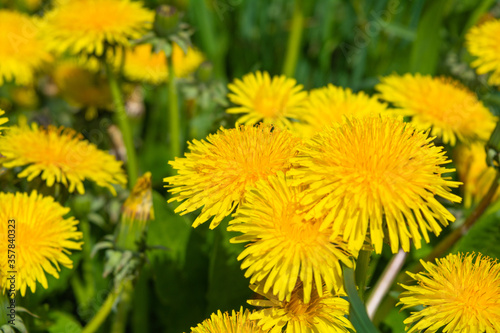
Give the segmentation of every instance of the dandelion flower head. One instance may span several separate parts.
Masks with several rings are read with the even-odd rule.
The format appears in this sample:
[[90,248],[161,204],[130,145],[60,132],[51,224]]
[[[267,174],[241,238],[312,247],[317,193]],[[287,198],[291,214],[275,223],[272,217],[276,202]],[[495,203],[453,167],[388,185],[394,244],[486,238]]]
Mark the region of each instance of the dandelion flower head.
[[382,78],[380,83],[375,87],[380,93],[380,98],[393,104],[401,115],[412,117],[411,122],[417,129],[425,131],[431,128],[431,135],[438,137],[446,144],[455,145],[457,141],[468,142],[476,140],[487,140],[495,127],[496,119],[484,105],[478,100],[476,95],[465,87],[460,82],[447,78],[441,77],[435,78],[428,76],[405,74],[404,76],[392,75]]
[[258,72],[245,75],[241,80],[237,79],[228,85],[230,92],[228,95],[229,100],[238,106],[227,109],[228,113],[234,114],[245,113],[237,121],[237,123],[252,125],[262,121],[266,123],[274,124],[276,127],[293,129],[292,120],[300,120],[303,114],[303,108],[308,94],[303,89],[302,85],[297,85],[295,79],[288,78],[283,75],[271,77],[268,72]]
[[436,259],[435,263],[421,261],[425,271],[417,274],[408,273],[417,284],[409,286],[401,285],[407,290],[401,294],[399,304],[403,305],[402,309],[410,308],[416,306],[423,306],[422,310],[411,313],[411,316],[404,321],[407,332],[435,332],[442,328],[444,332],[460,332],[467,333],[484,332],[489,333],[500,332],[500,265],[497,261],[479,254],[451,254],[444,258]]
[[37,36],[39,23],[36,19],[21,13],[8,10],[0,10],[0,87],[5,82],[14,82],[19,85],[28,85],[33,84],[34,80],[35,72],[41,69],[46,63],[51,61],[52,58],[45,48],[45,46]]
[[246,270],[245,277],[251,277],[250,284],[262,283],[264,292],[271,291],[279,300],[290,299],[298,280],[303,284],[304,303],[308,303],[311,298],[311,292],[314,284],[320,296],[323,296],[322,289],[323,282],[329,290],[341,291],[343,284],[341,262],[348,266],[352,266],[347,249],[347,245],[340,237],[333,242],[330,241],[331,229],[319,230],[322,221],[316,220],[305,221],[305,213],[301,210],[300,202],[302,191],[298,188],[292,187],[282,171],[266,180],[260,180],[245,195],[245,201],[237,210],[236,217],[230,224],[228,231],[242,232],[241,236],[233,238],[230,242],[249,242],[242,253],[238,256],[238,260],[243,260],[241,268]]
[[249,317],[251,312],[247,309],[240,308],[239,312],[232,311],[230,315],[227,311],[223,313],[219,310],[211,315],[209,319],[207,319],[195,327],[191,327],[191,333],[263,333],[267,332],[258,327],[255,321],[250,320]]
[[75,54],[93,54],[97,56],[103,55],[106,45],[115,46],[129,46],[129,39],[138,39],[151,28],[154,17],[154,12],[144,8],[141,2],[126,0],[76,0],[59,2],[54,8],[45,15],[42,30],[45,42],[50,49],[59,54],[66,53]]
[[[26,193],[0,193],[0,219],[5,222],[0,223],[0,254],[5,259],[10,245],[15,247],[16,259],[12,262],[3,259],[0,263],[0,285],[3,290],[10,289],[9,271],[17,271],[15,287],[24,297],[27,287],[35,293],[37,281],[46,289],[48,288],[46,273],[59,278],[60,265],[72,269],[72,262],[68,255],[70,250],[80,250],[83,242],[78,242],[82,237],[82,233],[76,230],[78,222],[73,217],[65,218],[70,209],[63,207],[51,197],[45,197],[33,191],[30,195]],[[10,242],[8,236],[13,228],[8,226],[15,226],[15,241]]]
[[201,213],[192,224],[194,228],[214,216],[209,228],[215,228],[224,217],[228,216],[243,199],[246,189],[260,179],[265,179],[269,176],[280,171],[285,171],[291,167],[290,160],[296,153],[300,140],[288,131],[275,128],[270,125],[261,124],[257,126],[240,126],[234,129],[222,129],[216,134],[211,135],[205,140],[193,140],[189,145],[190,152],[185,154],[185,158],[178,158],[169,162],[177,171],[177,175],[163,179],[174,196],[168,202],[177,201],[183,202],[174,210],[183,214],[191,212],[203,207]]
[[466,46],[470,54],[478,58],[472,62],[471,66],[476,68],[477,73],[481,75],[491,72],[488,82],[491,85],[500,85],[500,20],[495,19],[473,27],[466,35]]
[[31,127],[27,126],[12,126],[6,130],[5,135],[0,137],[0,154],[4,156],[3,166],[7,168],[26,166],[26,168],[17,176],[21,178],[26,177],[29,182],[40,175],[49,187],[53,186],[55,182],[61,183],[69,187],[69,192],[74,192],[75,188],[80,194],[84,193],[83,181],[87,179],[95,182],[100,186],[108,188],[112,193],[117,194],[112,184],[126,185],[126,177],[121,162],[116,160],[114,156],[100,150],[93,144],[83,139],[83,136],[68,128],[50,126],[46,128],[40,128],[34,122]]
[[460,184],[440,175],[454,170],[441,166],[450,162],[441,147],[435,147],[427,133],[420,132],[399,119],[383,117],[366,117],[359,119],[353,118],[340,127],[332,127],[320,133],[299,149],[301,154],[291,162],[297,165],[289,173],[295,178],[294,185],[306,185],[310,187],[301,202],[311,208],[308,216],[323,219],[321,230],[332,224],[333,238],[340,234],[348,243],[351,250],[356,252],[361,249],[368,234],[376,252],[380,253],[386,235],[394,253],[398,252],[400,244],[404,251],[409,251],[410,238],[417,249],[420,245],[422,236],[429,243],[428,229],[438,235],[442,229],[440,224],[445,226],[456,218],[434,197],[437,195],[453,202],[460,202],[461,198],[451,193],[450,187],[456,187]]

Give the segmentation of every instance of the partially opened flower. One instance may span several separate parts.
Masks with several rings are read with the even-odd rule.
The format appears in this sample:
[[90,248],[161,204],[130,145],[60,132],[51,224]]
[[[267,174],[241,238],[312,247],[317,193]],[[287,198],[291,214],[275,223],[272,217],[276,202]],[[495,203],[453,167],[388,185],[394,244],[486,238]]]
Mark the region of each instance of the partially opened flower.
[[196,71],[198,67],[202,64],[205,59],[203,54],[197,49],[193,47],[188,47],[186,52],[177,44],[173,42],[172,55],[171,54],[172,60],[176,77],[186,77]]
[[404,251],[409,251],[411,238],[416,248],[420,247],[422,235],[429,243],[428,230],[439,235],[441,227],[456,219],[435,197],[436,195],[453,202],[460,202],[461,198],[449,192],[451,187],[456,187],[461,184],[441,175],[455,170],[441,166],[450,162],[446,157],[442,147],[435,147],[427,133],[422,133],[398,119],[381,117],[367,117],[360,119],[352,119],[342,126],[329,128],[314,137],[300,149],[301,154],[292,161],[297,166],[288,173],[295,178],[294,184],[310,186],[301,202],[312,209],[307,216],[322,219],[321,231],[331,227],[333,240],[340,234],[348,243],[350,249],[356,252],[361,249],[367,234],[377,253],[381,252],[384,239],[388,237],[392,252],[396,253],[401,245]]
[[495,19],[473,27],[465,36],[467,50],[474,56],[478,58],[472,62],[472,67],[475,67],[478,74],[484,74],[491,72],[488,83],[492,85],[500,85],[500,20]]
[[404,76],[392,75],[382,78],[380,83],[375,87],[380,93],[380,97],[384,100],[392,103],[399,114],[412,117],[411,122],[417,129],[425,131],[431,129],[431,135],[441,138],[444,143],[455,145],[457,140],[468,142],[476,140],[487,140],[494,128],[497,120],[483,104],[478,100],[476,95],[465,87],[460,82],[447,78],[440,77],[436,78],[428,76],[405,74]]
[[51,126],[47,128],[39,128],[34,122],[31,127],[25,126],[20,127],[16,126],[9,127],[4,136],[0,136],[0,154],[6,157],[2,165],[7,168],[26,167],[17,177],[27,177],[29,182],[39,175],[50,188],[56,182],[61,183],[69,187],[69,193],[76,189],[80,194],[84,193],[83,181],[87,179],[95,182],[100,186],[108,188],[112,193],[116,194],[113,184],[126,185],[126,176],[122,168],[122,162],[116,160],[114,156],[100,150],[93,144],[83,139],[82,135],[69,128],[58,128]]
[[106,46],[129,46],[129,39],[138,39],[151,28],[154,17],[154,12],[144,8],[141,2],[126,0],[78,0],[74,1],[62,1],[57,3],[53,9],[45,14],[44,23],[41,30],[46,44],[50,49],[58,53],[87,54],[103,55]]
[[403,305],[402,310],[416,306],[423,306],[422,310],[411,313],[411,316],[404,321],[407,332],[438,332],[441,328],[443,332],[462,332],[466,333],[481,332],[491,333],[500,332],[500,265],[497,261],[481,255],[467,254],[451,254],[444,258],[436,259],[436,263],[420,261],[426,271],[418,274],[408,273],[417,284],[409,286],[401,285],[407,290],[401,294],[399,304]]
[[271,294],[263,292],[260,286],[256,286],[250,287],[256,292],[268,299],[257,299],[248,301],[249,304],[264,308],[254,312],[250,315],[250,319],[258,321],[258,325],[263,329],[272,333],[305,333],[328,332],[351,332],[354,330],[351,323],[347,318],[349,307],[348,301],[341,297],[332,294],[326,287],[322,287],[322,296],[320,296],[316,288],[312,289],[311,300],[308,304],[303,302],[303,289],[300,283],[294,289],[290,301],[281,301]]
[[[78,222],[73,217],[63,218],[69,213],[69,208],[63,207],[51,197],[44,197],[34,192],[29,195],[25,193],[0,193],[0,219],[5,222],[0,223],[0,255],[6,259],[0,261],[0,286],[3,292],[12,285],[8,280],[11,271],[15,271],[15,291],[20,290],[21,295],[25,295],[28,286],[35,293],[37,281],[45,288],[48,288],[46,273],[58,278],[61,265],[72,269],[72,261],[68,256],[71,250],[80,250],[83,242],[78,242],[82,237],[82,233],[76,230]],[[7,261],[9,248],[15,256],[11,261]]]
[[217,134],[209,135],[206,141],[193,140],[189,145],[190,152],[183,158],[178,158],[169,162],[177,171],[177,175],[165,178],[166,186],[172,187],[169,191],[175,196],[168,201],[176,201],[183,202],[174,210],[183,214],[191,212],[203,207],[201,213],[192,224],[194,228],[213,217],[210,228],[214,228],[221,222],[224,217],[228,216],[243,199],[247,188],[260,179],[267,179],[268,176],[291,168],[290,159],[295,156],[300,140],[287,131],[262,124],[256,127],[248,126],[241,126],[234,129],[221,129]]
[[240,309],[237,313],[233,309],[230,315],[228,312],[221,313],[220,309],[216,313],[212,313],[209,319],[204,320],[204,321],[196,326],[191,328],[191,333],[265,333],[266,331],[257,326],[256,321],[250,320],[249,317],[251,312],[247,309],[240,308]]
[[260,122],[269,123],[281,128],[292,128],[292,120],[300,120],[303,114],[303,107],[307,97],[307,93],[302,90],[302,85],[297,85],[295,79],[287,78],[283,75],[279,76],[270,77],[269,73],[257,71],[255,74],[251,73],[244,76],[242,80],[237,79],[232,83],[228,85],[230,92],[227,97],[238,106],[227,109],[227,113],[245,113],[237,121],[238,123],[251,125]]
[[257,182],[254,187],[245,194],[245,202],[239,207],[234,220],[230,222],[229,231],[243,232],[243,235],[233,238],[231,242],[249,242],[244,251],[238,256],[238,260],[243,260],[241,268],[247,270],[244,276],[251,277],[250,284],[262,283],[264,292],[271,291],[280,300],[290,301],[293,290],[299,280],[304,286],[304,302],[308,303],[311,298],[311,292],[314,284],[321,297],[323,282],[328,290],[342,290],[343,283],[341,263],[352,266],[346,244],[340,237],[332,242],[329,240],[332,233],[330,227],[320,231],[321,220],[305,220],[305,215],[300,204],[300,200],[303,193],[299,188],[291,187],[283,172],[278,172],[278,174]]
[[[485,144],[478,142],[470,145],[462,144],[456,147],[454,154],[455,158],[454,159],[456,165],[459,178],[464,184],[462,188],[464,199],[464,205],[467,209],[474,203],[478,203],[487,193],[495,178],[496,172],[494,168],[488,166],[486,162],[486,157]],[[498,192],[493,200],[498,197]]]
[[38,23],[36,19],[21,13],[7,10],[0,10],[0,87],[5,82],[14,82],[19,85],[28,85],[34,83],[34,76],[35,72],[41,69],[43,65],[51,60],[50,54],[46,51],[45,46],[37,37]]
[[377,98],[368,96],[363,92],[354,93],[348,88],[338,87],[330,84],[326,87],[312,90],[310,93],[304,108],[304,114],[302,118],[306,124],[302,127],[307,137],[312,135],[328,126],[344,123],[345,117],[360,117],[387,113],[387,104],[379,102]]

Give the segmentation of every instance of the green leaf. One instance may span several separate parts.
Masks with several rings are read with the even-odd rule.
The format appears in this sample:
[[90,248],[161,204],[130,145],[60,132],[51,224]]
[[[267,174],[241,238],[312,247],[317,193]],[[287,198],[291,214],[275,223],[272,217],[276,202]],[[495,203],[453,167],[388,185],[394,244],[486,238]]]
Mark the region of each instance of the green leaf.
[[65,312],[59,311],[50,311],[49,318],[55,322],[48,328],[48,333],[79,333],[82,331],[82,327],[78,321],[71,315]]
[[412,49],[410,61],[410,70],[414,73],[429,74],[433,75],[436,71],[438,62],[440,58],[440,49],[442,45],[442,41],[441,30],[443,25],[443,21],[447,11],[450,0],[435,0],[437,1],[432,1],[420,20],[417,30],[417,36]]
[[500,248],[498,245],[498,241],[500,238],[500,220],[499,211],[495,210],[491,214],[483,215],[461,240],[457,244],[453,252],[477,252],[490,257],[500,259]]
[[354,269],[346,266],[343,266],[344,283],[346,291],[347,292],[350,305],[350,309],[349,318],[357,332],[370,333],[377,333],[379,332],[375,327],[368,317],[364,303],[360,299],[355,283],[354,273]]

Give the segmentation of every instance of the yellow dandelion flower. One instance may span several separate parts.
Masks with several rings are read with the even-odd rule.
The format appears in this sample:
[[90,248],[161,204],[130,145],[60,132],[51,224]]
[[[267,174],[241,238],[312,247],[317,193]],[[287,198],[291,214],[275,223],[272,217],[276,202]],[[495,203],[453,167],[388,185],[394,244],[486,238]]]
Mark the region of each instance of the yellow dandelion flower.
[[93,109],[113,109],[113,102],[109,85],[106,78],[102,77],[71,61],[61,61],[54,70],[53,75],[54,82],[58,88],[62,96],[70,103],[76,106],[81,106]]
[[177,158],[169,163],[178,171],[177,175],[165,178],[164,181],[169,183],[170,191],[174,196],[169,201],[184,201],[174,210],[182,215],[204,207],[192,225],[196,227],[214,216],[209,228],[215,228],[225,216],[228,216],[243,199],[246,189],[260,179],[265,179],[270,175],[290,169],[290,158],[295,155],[300,140],[287,131],[262,124],[256,127],[248,126],[241,126],[234,129],[221,129],[217,134],[208,136],[207,140],[200,141],[196,140],[189,144],[190,153],[186,153],[186,158]]
[[499,41],[500,31],[500,19],[488,21],[478,26],[474,26],[466,35],[466,46],[470,54],[478,58],[470,64],[476,68],[477,73],[480,75],[492,72],[487,82],[492,85],[500,85],[500,45]]
[[321,220],[306,221],[300,205],[301,196],[304,192],[290,186],[290,182],[281,171],[278,174],[257,182],[254,187],[245,194],[245,202],[238,208],[235,219],[231,221],[228,230],[243,233],[243,235],[233,238],[230,242],[249,242],[244,251],[238,256],[238,260],[244,259],[241,268],[247,270],[245,274],[247,278],[251,276],[250,284],[263,283],[263,292],[268,292],[272,287],[272,292],[280,301],[285,299],[289,301],[298,280],[304,285],[304,303],[309,303],[313,284],[315,284],[320,296],[323,296],[322,291],[324,282],[328,290],[341,290],[343,285],[341,262],[348,266],[352,266],[346,244],[340,238],[330,243],[331,229],[320,230]]
[[24,14],[17,12],[5,10],[0,10],[0,86],[5,82],[15,81],[17,85],[28,85],[33,83],[34,79],[34,74],[37,70],[41,69],[43,65],[51,60],[50,54],[46,51],[43,43],[37,38],[37,34],[39,22],[35,19]]
[[230,315],[227,311],[223,313],[219,310],[211,315],[209,319],[207,319],[195,327],[191,327],[191,333],[263,333],[267,332],[258,327],[255,321],[249,320],[250,310],[241,308],[237,313],[233,309]]
[[380,97],[396,106],[399,114],[412,117],[411,123],[418,129],[423,131],[431,129],[431,135],[439,137],[447,144],[455,145],[457,140],[468,142],[479,139],[484,140],[488,139],[495,126],[497,118],[493,116],[487,108],[478,100],[476,95],[465,87],[459,82],[448,78],[417,75],[406,74],[403,76],[393,75],[382,78],[380,83],[375,87],[380,93]]
[[151,28],[154,17],[154,12],[144,8],[141,2],[126,0],[76,0],[59,2],[54,9],[45,14],[42,30],[45,41],[49,48],[59,54],[67,52],[74,54],[84,53],[100,56],[104,53],[106,45],[115,46],[129,46],[129,39],[138,39]]
[[112,155],[100,150],[93,144],[83,139],[82,135],[71,129],[57,128],[50,126],[46,129],[40,129],[36,124],[32,124],[31,128],[27,126],[20,127],[16,126],[9,127],[4,136],[0,137],[0,154],[6,157],[2,166],[9,168],[27,166],[17,177],[27,177],[28,181],[40,175],[42,179],[46,181],[48,187],[53,186],[56,181],[70,187],[68,192],[72,192],[76,189],[80,194],[84,193],[83,180],[88,179],[94,181],[100,186],[108,188],[116,196],[116,191],[111,184],[126,185],[126,176],[122,168],[122,162],[116,160]]
[[303,119],[305,123],[303,130],[305,136],[309,137],[329,126],[343,123],[346,116],[351,117],[353,116],[358,118],[366,116],[387,113],[387,104],[379,102],[377,98],[368,96],[364,92],[354,93],[348,88],[338,87],[330,84],[326,87],[312,90],[305,105]]
[[[454,155],[456,155],[454,159],[459,177],[464,184],[462,188],[464,199],[464,205],[467,209],[474,203],[478,202],[485,196],[494,180],[496,173],[495,169],[488,166],[486,162],[486,153],[484,143],[474,143],[470,145],[462,144],[456,147]],[[494,199],[498,198],[498,191]]]
[[266,297],[268,299],[254,300],[249,300],[248,303],[255,306],[264,307],[264,309],[255,311],[250,315],[250,319],[258,321],[258,325],[265,330],[270,330],[270,333],[304,333],[327,332],[350,332],[354,330],[351,323],[347,318],[349,307],[348,301],[338,296],[334,296],[325,286],[322,290],[322,297],[314,287],[311,296],[311,300],[308,304],[303,302],[303,291],[302,286],[298,284],[292,294],[290,301],[280,301],[272,295],[263,292],[260,286],[252,286],[251,288],[256,292]]
[[233,107],[226,110],[226,112],[235,114],[242,113],[246,113],[238,119],[237,123],[252,125],[257,123],[262,120],[265,123],[271,123],[278,127],[291,129],[293,127],[291,119],[300,120],[303,114],[303,107],[308,95],[303,89],[302,85],[297,85],[296,80],[283,76],[275,76],[271,79],[269,73],[257,71],[255,74],[251,73],[244,76],[242,80],[237,79],[232,83],[228,85],[230,92],[227,97],[238,107]]
[[[0,223],[0,255],[4,258],[8,258],[8,254],[16,256],[12,262],[5,260],[0,260],[0,285],[3,290],[14,291],[20,290],[23,297],[28,286],[35,293],[37,280],[46,289],[48,285],[45,272],[58,278],[61,265],[72,269],[72,262],[68,255],[70,250],[80,250],[83,242],[75,242],[82,238],[82,233],[77,231],[78,221],[71,217],[65,219],[64,216],[69,212],[69,208],[63,207],[51,197],[44,197],[32,191],[31,195],[24,193],[0,193],[0,219],[5,222]],[[15,275],[15,285],[11,286],[11,274]],[[18,273],[9,273],[14,270]]]
[[205,59],[203,54],[197,49],[192,47],[188,47],[187,53],[177,44],[173,42],[172,57],[172,61],[174,68],[175,76],[180,78],[186,77],[192,73],[203,63]]
[[[166,55],[163,51],[157,52],[153,52],[151,44],[141,44],[127,51],[125,58],[124,74],[129,80],[141,81],[156,84],[165,83],[168,78],[168,71]],[[178,45],[173,42],[172,56],[172,60],[174,68],[175,76],[183,78],[188,76],[195,71],[204,60],[203,54],[194,48],[189,47],[186,54]]]
[[424,306],[423,310],[412,312],[411,316],[403,322],[407,325],[406,330],[410,332],[436,332],[441,328],[443,332],[466,333],[484,332],[489,333],[500,332],[500,263],[482,255],[466,254],[451,254],[444,258],[436,260],[436,264],[420,260],[426,272],[416,274],[408,273],[418,284],[411,286],[401,285],[407,290],[401,294],[399,303],[403,305],[402,309],[418,306]]
[[356,252],[361,249],[368,232],[377,253],[381,253],[384,237],[388,234],[392,252],[397,253],[400,242],[404,251],[409,252],[411,238],[416,248],[420,247],[422,233],[426,242],[429,242],[428,229],[438,235],[442,229],[440,224],[447,226],[449,221],[454,221],[455,217],[436,200],[435,194],[454,202],[460,202],[461,198],[449,192],[451,187],[456,187],[460,184],[440,175],[455,170],[440,166],[449,162],[442,147],[435,147],[427,133],[421,133],[399,119],[379,117],[367,117],[360,119],[354,119],[339,127],[332,127],[320,133],[314,137],[300,149],[301,155],[291,161],[298,166],[289,172],[295,178],[294,185],[308,185],[309,189],[301,203],[313,208],[307,215],[323,219],[320,231],[332,224],[333,238],[340,234],[348,241],[350,250]]

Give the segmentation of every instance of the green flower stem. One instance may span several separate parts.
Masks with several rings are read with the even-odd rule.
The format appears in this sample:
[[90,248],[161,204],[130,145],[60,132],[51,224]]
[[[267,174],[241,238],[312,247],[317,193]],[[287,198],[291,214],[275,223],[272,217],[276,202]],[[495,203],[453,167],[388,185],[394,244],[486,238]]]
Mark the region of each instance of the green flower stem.
[[0,328],[4,325],[8,324],[8,318],[7,316],[8,312],[9,301],[8,297],[7,292],[4,293],[0,292]]
[[168,62],[168,87],[169,123],[169,127],[170,143],[172,158],[176,157],[180,157],[181,153],[180,132],[180,120],[178,100],[177,90],[175,80],[175,73],[171,55],[167,60]]
[[128,320],[128,316],[131,306],[132,299],[133,285],[132,280],[128,280],[123,283],[123,290],[121,294],[120,300],[118,304],[117,310],[112,326],[111,333],[121,333],[125,332]]
[[368,272],[368,268],[370,260],[371,255],[372,251],[361,250],[358,257],[356,262],[355,277],[356,286],[358,287],[358,292],[361,300],[364,300],[364,297]]
[[106,62],[106,71],[109,82],[115,109],[115,119],[121,131],[127,153],[127,168],[129,179],[129,188],[132,189],[135,184],[137,178],[138,172],[137,162],[132,133],[127,115],[125,110],[123,98],[117,79],[109,64]]
[[291,25],[291,31],[288,38],[287,47],[285,55],[285,59],[283,69],[283,74],[288,77],[294,77],[295,71],[297,66],[298,58],[300,53],[300,49],[303,32],[304,24],[304,11],[303,0],[295,0],[294,5],[294,10]]
[[[430,254],[423,259],[424,262],[431,262],[440,257],[455,245],[458,240],[467,233],[467,232],[479,219],[489,206],[495,194],[499,187],[500,173],[498,170],[496,176],[487,193],[480,202],[472,213],[468,217],[461,227],[456,229],[446,237],[434,248]],[[376,325],[385,318],[385,317],[394,306],[397,300],[392,297],[386,297],[375,314],[373,321]],[[419,262],[410,267],[409,272],[416,273],[420,272],[423,268],[422,264]],[[404,272],[400,272],[396,280],[399,283],[404,283],[408,275]],[[402,286],[397,286],[395,290],[399,291],[403,290]]]
[[83,328],[82,333],[92,333],[96,332],[108,316],[112,309],[113,305],[120,294],[121,288],[117,290],[113,290],[108,296],[92,320]]

